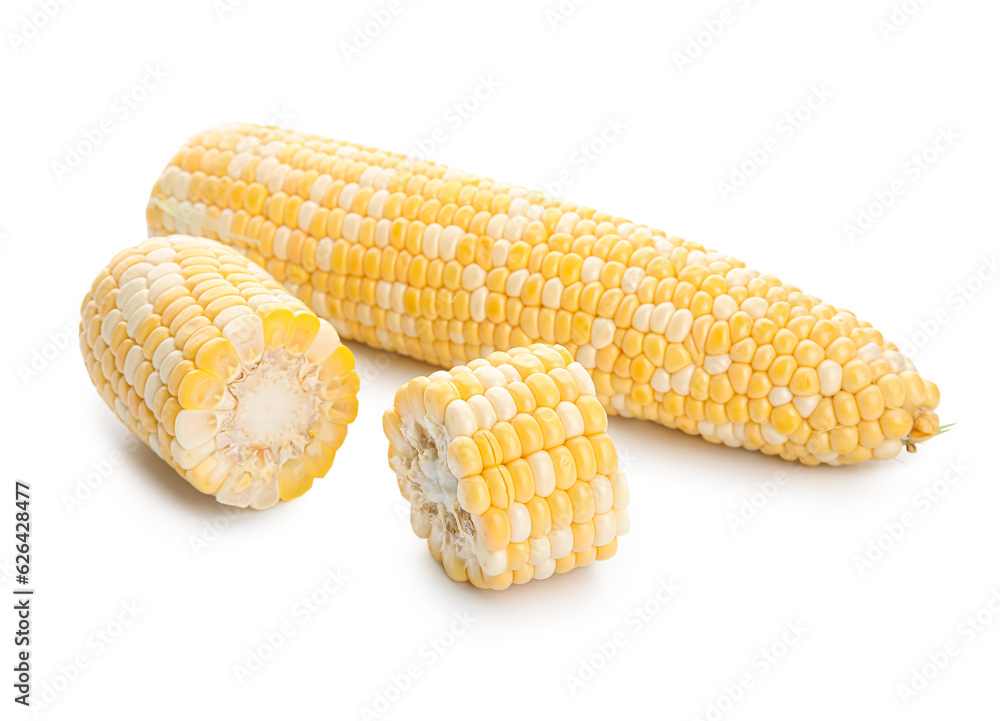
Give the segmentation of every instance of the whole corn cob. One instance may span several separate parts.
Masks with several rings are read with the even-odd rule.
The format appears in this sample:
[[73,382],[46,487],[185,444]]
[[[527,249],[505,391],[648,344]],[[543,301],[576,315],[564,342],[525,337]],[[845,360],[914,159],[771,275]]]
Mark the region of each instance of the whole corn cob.
[[397,391],[394,408],[385,412],[382,425],[390,442],[389,459],[404,497],[411,505],[411,524],[416,535],[427,538],[430,550],[452,579],[495,589],[544,578],[615,555],[618,535],[628,532],[628,492],[623,472],[617,469],[617,454],[607,431],[607,415],[595,396],[592,379],[564,348],[537,344],[527,348],[515,348],[410,381]]
[[850,464],[874,458],[889,459],[938,433],[938,391],[882,334],[850,313],[746,267],[741,261],[655,229],[526,189],[369,147],[288,130],[231,123],[196,135],[176,154],[153,189],[146,218],[152,235],[181,231],[222,240],[266,268],[345,337],[445,366],[535,342],[560,343],[591,373],[599,399],[609,413],[652,420],[730,446],[747,448],[810,464]]
[[95,387],[125,425],[196,488],[231,506],[266,508],[306,493],[315,478],[326,475],[356,413],[359,380],[350,351],[340,343],[337,332],[254,264],[221,243],[180,235],[147,241],[119,253],[96,278],[81,307],[80,346]]

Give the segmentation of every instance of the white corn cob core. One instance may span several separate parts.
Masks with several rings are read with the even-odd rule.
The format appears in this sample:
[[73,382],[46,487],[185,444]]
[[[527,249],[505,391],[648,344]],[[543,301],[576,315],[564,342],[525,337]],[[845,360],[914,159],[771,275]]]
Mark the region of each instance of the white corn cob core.
[[598,397],[608,413],[652,420],[716,442],[810,463],[849,464],[871,459],[889,459],[938,433],[938,389],[869,324],[778,279],[746,268],[742,261],[658,230],[537,192],[370,147],[293,131],[230,123],[196,135],[177,153],[154,187],[147,215],[151,235],[182,231],[222,240],[260,264],[346,337],[446,366],[537,342],[561,344],[591,373]]
[[340,344],[336,331],[289,294],[262,269],[224,245],[210,240],[179,235],[151,240],[119,253],[95,280],[81,307],[80,346],[95,386],[123,423],[191,484],[225,504],[263,509],[305,493],[315,478],[326,474],[356,412],[358,379],[349,350]]

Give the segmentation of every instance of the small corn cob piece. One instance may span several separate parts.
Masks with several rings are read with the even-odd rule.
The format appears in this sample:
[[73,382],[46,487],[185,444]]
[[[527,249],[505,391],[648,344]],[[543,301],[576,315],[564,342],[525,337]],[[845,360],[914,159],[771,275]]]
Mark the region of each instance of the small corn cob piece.
[[855,316],[773,277],[747,269],[742,261],[658,230],[537,192],[370,147],[297,132],[246,124],[227,124],[193,136],[175,156],[154,187],[146,216],[152,236],[180,230],[224,241],[269,270],[285,286],[348,337],[445,367],[534,342],[561,343],[590,373],[607,413],[652,420],[717,443],[760,451],[807,464],[851,464],[870,459],[889,459],[938,433],[938,391],[882,334]]
[[81,307],[80,345],[91,379],[106,403],[127,427],[197,489],[228,505],[263,509],[306,493],[315,478],[325,476],[356,412],[359,383],[352,356],[333,329],[257,266],[228,247],[210,240],[176,235],[147,241],[117,254],[95,279]]
[[396,392],[394,407],[383,415],[383,427],[390,442],[389,459],[401,492],[411,506],[411,525],[452,579],[498,590],[612,557],[617,549],[617,536],[628,532],[628,491],[623,471],[618,470],[616,449],[607,433],[607,414],[596,398],[590,375],[563,347],[538,344],[525,348],[515,348],[410,381]]

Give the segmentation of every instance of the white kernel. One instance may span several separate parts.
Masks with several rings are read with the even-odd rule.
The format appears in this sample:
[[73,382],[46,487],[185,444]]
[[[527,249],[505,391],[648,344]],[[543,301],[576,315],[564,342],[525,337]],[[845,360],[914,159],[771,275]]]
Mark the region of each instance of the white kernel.
[[585,430],[585,425],[579,408],[573,403],[566,401],[562,401],[556,405],[555,410],[563,425],[565,436],[567,439],[582,435]]
[[731,356],[727,354],[721,354],[719,355],[706,355],[704,361],[704,369],[711,375],[716,375],[726,372],[730,366],[732,362]]
[[502,372],[487,362],[473,369],[473,373],[484,387],[484,389],[489,389],[497,386],[504,387],[507,381]]
[[[521,240],[523,233],[529,222],[526,218],[519,216],[510,217],[503,229],[503,238],[508,241],[516,241]],[[513,215],[508,208],[508,215],[513,216]],[[528,203],[522,199],[522,202]]]
[[592,378],[580,361],[574,361],[567,366],[567,369],[573,377],[581,394],[588,395],[594,395],[596,392]]
[[486,320],[486,303],[489,292],[485,286],[481,286],[472,292],[470,298],[470,317],[475,322],[480,323]]
[[593,520],[595,529],[594,546],[603,546],[612,541],[616,535],[617,529],[617,515],[612,511],[596,514]]
[[874,457],[879,460],[889,460],[894,458],[903,450],[903,442],[899,439],[886,439],[873,450]]
[[742,302],[740,309],[749,314],[752,318],[757,319],[764,317],[768,309],[768,303],[764,298],[758,297],[750,297]]
[[536,495],[547,497],[555,490],[555,474],[553,462],[549,453],[545,451],[538,451],[527,456],[526,459],[531,469],[535,483],[535,487]]
[[571,233],[577,224],[581,219],[577,213],[573,212],[563,213],[556,225],[555,230],[556,233]]
[[897,351],[887,351],[883,354],[883,358],[888,362],[893,373],[898,374],[906,370],[906,357],[901,353]]
[[858,349],[856,357],[865,362],[869,362],[879,358],[882,354],[881,349],[877,343],[871,342]]
[[512,244],[509,240],[501,240],[496,241],[493,246],[491,260],[493,268],[500,268],[505,267],[510,248]]
[[472,436],[479,428],[477,417],[468,402],[458,399],[449,403],[445,410],[445,428],[448,434],[449,438],[453,439],[459,436]]
[[792,401],[794,406],[802,418],[809,418],[819,403],[822,397],[819,393],[808,396],[797,396]]
[[509,392],[503,386],[494,386],[486,389],[484,396],[492,405],[498,421],[508,421],[514,417],[517,413],[516,404]]
[[786,435],[780,433],[769,423],[763,423],[760,428],[761,434],[765,441],[768,443],[776,445],[782,445],[787,442],[788,439]]
[[468,399],[467,403],[474,413],[480,430],[490,430],[497,422],[498,418],[492,403],[483,395],[474,395]]
[[692,250],[688,255],[685,263],[685,267],[698,265],[699,266],[707,266],[707,256],[703,251],[697,250]]
[[599,280],[603,268],[605,263],[601,258],[594,256],[587,256],[583,261],[581,268],[581,282],[586,283],[593,282]]
[[139,365],[143,362],[144,358],[142,346],[138,345],[133,345],[128,352],[124,363],[123,374],[126,381],[129,385],[134,385],[134,379],[135,373]]
[[317,243],[315,258],[316,265],[319,270],[326,272],[330,271],[331,267],[331,260],[333,245],[333,240],[326,236]]
[[819,364],[817,368],[817,372],[820,383],[820,390],[823,396],[832,396],[841,390],[842,386],[843,372],[843,367],[838,363],[830,359],[826,359]]
[[681,370],[671,374],[670,381],[672,390],[682,395],[687,395],[690,391],[691,382],[695,368],[694,364],[690,364]]
[[591,489],[594,496],[595,508],[595,513],[604,513],[612,508],[614,499],[614,494],[612,485],[609,479],[603,475],[596,475],[590,482]]
[[268,193],[275,193],[280,191],[286,177],[292,169],[288,164],[279,164],[268,176],[267,183]]
[[504,227],[508,220],[508,216],[503,213],[499,213],[492,216],[486,225],[485,234],[491,238],[498,239],[503,237],[503,233]]
[[598,318],[593,321],[591,336],[591,344],[597,349],[601,349],[612,344],[617,327],[612,319],[606,318]]
[[597,349],[589,343],[587,343],[577,349],[576,359],[580,364],[586,368],[596,368],[596,357]]
[[551,546],[547,536],[543,536],[539,538],[529,538],[529,563],[537,566],[550,560],[551,552]]
[[523,289],[523,287],[529,276],[529,271],[526,269],[520,269],[510,273],[505,284],[505,291],[508,297],[515,298],[519,298]]
[[432,223],[425,228],[421,242],[421,250],[428,260],[433,260],[439,258],[439,247],[441,235],[443,231],[443,227],[438,223]]
[[710,437],[715,436],[716,430],[715,424],[707,420],[702,420],[697,423],[697,429],[700,435],[707,438]]
[[548,308],[557,310],[561,308],[561,299],[564,288],[561,281],[557,276],[549,279],[544,283],[542,291],[541,300],[543,306]]
[[486,271],[476,263],[473,263],[464,267],[462,274],[462,288],[470,292],[485,285]]
[[630,517],[627,508],[621,507],[616,507],[614,510],[617,522],[617,533],[619,536],[628,534],[630,528]]
[[791,402],[793,398],[793,395],[788,387],[782,386],[774,386],[771,390],[768,396],[768,400],[771,405],[775,407]]
[[638,306],[632,318],[632,327],[639,332],[645,333],[650,331],[650,319],[655,306],[653,303],[645,303]]
[[746,269],[742,268],[734,268],[726,273],[725,277],[728,287],[744,287],[750,281],[752,277]]
[[645,272],[642,268],[634,267],[630,267],[624,272],[621,283],[621,289],[626,294],[635,294],[640,284],[645,277]]
[[[310,194],[309,199],[318,204],[324,200],[326,194],[333,182],[333,178],[328,174],[322,174],[316,178],[310,188]],[[263,160],[257,167],[257,179],[260,183],[260,167],[269,160]],[[272,159],[277,163],[276,159]]]
[[[513,199],[510,203],[507,210],[508,215],[512,218],[525,216],[531,204],[525,197],[515,197],[514,192],[518,189],[512,188],[508,193]],[[521,190],[522,194],[524,191],[522,188]]]
[[671,389],[671,380],[670,375],[664,368],[657,368],[654,372],[650,381],[654,391],[661,393],[665,393]]
[[650,322],[650,330],[655,333],[661,334],[665,334],[667,328],[675,309],[674,305],[670,302],[657,304],[651,315]]
[[386,219],[382,219],[377,221],[375,226],[374,241],[376,247],[381,248],[388,248],[391,225],[391,221]]
[[458,245],[464,235],[464,231],[459,226],[447,226],[442,232],[438,251],[441,259],[446,262],[454,259],[455,257]]
[[379,280],[376,284],[376,304],[381,308],[387,310],[391,308],[390,300],[390,296],[392,284],[383,280]]
[[562,529],[552,529],[548,535],[548,537],[551,547],[552,558],[557,560],[563,558],[572,552],[573,544],[573,534],[570,526]]
[[691,331],[693,325],[694,319],[692,312],[687,309],[680,309],[673,314],[667,327],[665,335],[668,342],[683,342]]
[[530,535],[531,527],[531,521],[530,514],[524,503],[514,502],[510,504],[507,510],[508,519],[511,530],[511,543],[519,543],[527,540]]
[[289,226],[282,225],[278,227],[273,240],[273,250],[274,254],[279,260],[288,261],[287,250],[287,245],[291,232]]
[[116,325],[123,320],[122,312],[113,307],[101,321],[101,329],[100,336],[109,347],[111,345],[112,333]]
[[717,320],[726,320],[740,308],[734,298],[725,294],[719,294],[714,300],[712,314]]

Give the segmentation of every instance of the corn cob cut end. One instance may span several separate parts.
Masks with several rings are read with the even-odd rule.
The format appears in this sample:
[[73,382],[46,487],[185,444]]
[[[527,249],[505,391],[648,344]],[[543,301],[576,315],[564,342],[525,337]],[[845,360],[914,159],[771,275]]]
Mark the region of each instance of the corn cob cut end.
[[385,412],[382,425],[389,440],[389,464],[396,473],[400,490],[411,506],[410,522],[416,535],[427,539],[430,551],[452,579],[498,590],[612,557],[617,549],[617,537],[628,531],[628,490],[623,471],[618,469],[616,448],[607,434],[607,415],[595,396],[591,378],[563,347],[538,344],[499,353],[410,381],[397,391],[394,408]]
[[357,410],[358,379],[349,349],[341,345],[336,331],[283,289],[267,273],[232,250],[214,241],[178,235],[150,240],[119,253],[97,277],[82,305],[81,350],[96,388],[126,426],[197,489],[228,505],[263,509],[304,494],[316,478],[326,474]]

